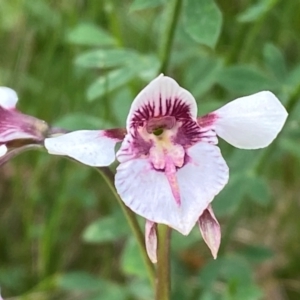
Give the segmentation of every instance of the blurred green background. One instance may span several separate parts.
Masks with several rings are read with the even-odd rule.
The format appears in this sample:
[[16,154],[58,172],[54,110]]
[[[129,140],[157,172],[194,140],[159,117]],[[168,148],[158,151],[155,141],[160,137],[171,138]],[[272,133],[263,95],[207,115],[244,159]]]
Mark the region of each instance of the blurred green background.
[[[200,116],[237,97],[267,89],[275,93],[291,113],[280,138],[267,150],[249,151],[235,149],[222,141],[219,142],[224,157],[230,168],[231,175],[229,183],[213,203],[216,214],[221,223],[223,238],[219,258],[214,262],[196,227],[187,238],[174,232],[172,239],[172,299],[213,300],[300,299],[300,187],[299,113],[300,84],[300,2],[277,0],[215,0],[185,0],[182,5],[171,50],[170,63],[166,75],[173,77],[194,95],[198,103]],[[173,8],[174,0],[72,0],[0,0],[0,84],[14,88],[20,96],[19,109],[28,114],[34,115],[52,124],[70,129],[95,129],[124,126],[130,104],[137,93],[158,74],[164,46],[168,36],[168,21]],[[101,300],[153,299],[153,293],[135,241],[116,201],[103,179],[95,170],[62,158],[31,151],[14,159],[0,169],[0,286],[3,299],[28,299],[39,300],[56,299]]]

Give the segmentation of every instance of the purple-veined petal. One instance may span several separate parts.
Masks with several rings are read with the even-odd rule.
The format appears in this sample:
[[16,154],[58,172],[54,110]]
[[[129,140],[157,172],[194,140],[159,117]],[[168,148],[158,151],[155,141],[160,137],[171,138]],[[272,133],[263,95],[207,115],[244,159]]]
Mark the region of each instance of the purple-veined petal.
[[16,104],[18,100],[18,97],[15,91],[7,87],[0,87],[0,107],[4,108],[5,109],[11,109],[15,108]]
[[153,222],[165,224],[177,230],[186,236],[189,233],[197,221],[199,217],[217,194],[221,191],[228,181],[228,168],[222,156],[218,147],[207,143],[200,142],[191,147],[187,151],[187,163],[177,171],[177,177],[181,202],[179,207],[174,198],[170,185],[164,172],[154,170],[151,164],[147,158],[139,158],[126,161],[118,166],[115,181],[116,188],[119,194],[126,205],[136,213]]
[[175,80],[162,74],[161,74],[147,85],[135,98],[131,106],[126,125],[127,127],[127,131],[129,131],[132,125],[137,125],[146,120],[153,117],[173,116],[177,119],[183,118],[188,119],[190,118],[195,119],[197,116],[197,106],[194,97],[186,90],[180,87]]
[[156,232],[157,228],[156,223],[146,220],[145,229],[145,240],[146,248],[148,256],[152,263],[157,263],[157,234]]
[[217,255],[219,248],[221,240],[221,231],[219,223],[216,218],[213,211],[212,207],[209,205],[204,211],[201,215],[198,221],[199,228],[203,238],[205,242],[208,246],[209,247],[214,258],[215,260],[217,257]]
[[0,145],[0,157],[4,156],[7,152],[7,148],[6,145]]
[[249,96],[239,98],[225,105],[211,114],[213,120],[215,119],[214,123],[216,134],[229,143],[238,148],[247,149],[256,149],[268,146],[276,137],[282,128],[288,115],[287,111],[273,93],[267,91],[263,91]]
[[15,109],[16,104],[18,100],[18,97],[15,91],[7,87],[0,87],[0,143],[4,143],[15,140],[22,139],[31,139],[37,141],[42,141],[44,138],[48,130],[48,125],[44,121],[28,115],[21,113]]
[[31,139],[37,141],[42,141],[47,133],[48,129],[47,123],[32,116],[23,114],[14,109],[9,110],[4,108],[0,106],[0,143],[5,143],[13,140],[24,139]]
[[123,130],[116,129],[115,131],[111,130],[84,130],[76,131],[52,138],[45,139],[45,147],[50,154],[68,156],[75,159],[84,164],[91,166],[109,166],[115,159],[115,151],[114,149],[117,142],[121,141],[124,134]]

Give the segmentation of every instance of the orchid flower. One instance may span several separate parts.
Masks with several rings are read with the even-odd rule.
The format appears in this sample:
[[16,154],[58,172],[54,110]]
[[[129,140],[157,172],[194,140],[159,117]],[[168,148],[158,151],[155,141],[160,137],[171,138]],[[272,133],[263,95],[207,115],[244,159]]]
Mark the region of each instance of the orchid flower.
[[48,130],[48,125],[43,121],[31,116],[23,114],[16,109],[16,106],[18,99],[16,92],[8,87],[0,87],[0,165],[7,161],[11,157],[30,148],[38,147],[44,139]]
[[127,118],[126,129],[99,130],[89,131],[85,130],[77,131],[54,138],[46,139],[45,146],[50,154],[69,156],[89,166],[109,166],[115,159],[114,149],[117,142],[123,142],[116,156],[119,163],[115,178],[115,186],[120,197],[129,208],[146,219],[145,239],[147,252],[152,261],[156,263],[156,250],[157,244],[156,223],[165,224],[185,235],[189,234],[194,225],[198,224],[204,240],[209,247],[214,258],[216,258],[221,238],[220,226],[212,210],[211,203],[216,195],[221,191],[228,182],[229,174],[228,167],[217,145],[217,135],[236,147],[246,149],[256,149],[268,146],[281,130],[287,117],[287,112],[275,95],[267,91],[236,99],[210,114],[197,118],[197,106],[194,97],[186,90],[182,88],[172,78],[160,75],[141,91],[133,101]]

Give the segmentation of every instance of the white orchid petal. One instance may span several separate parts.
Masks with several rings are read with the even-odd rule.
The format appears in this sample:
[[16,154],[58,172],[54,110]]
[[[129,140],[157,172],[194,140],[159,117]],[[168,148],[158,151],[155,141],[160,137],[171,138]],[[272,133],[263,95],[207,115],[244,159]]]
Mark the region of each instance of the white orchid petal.
[[84,164],[91,166],[107,166],[111,164],[115,159],[115,152],[114,150],[116,143],[121,140],[106,135],[106,131],[104,130],[99,131],[93,130],[81,130],[79,131],[75,131],[58,137],[50,138],[45,139],[45,147],[50,154],[59,155],[63,155],[68,156],[75,159]]
[[220,246],[221,240],[221,229],[219,223],[216,218],[212,208],[210,204],[207,209],[202,213],[198,221],[199,228],[203,238],[205,242],[208,246],[209,247],[214,258],[215,259],[217,258],[217,254]]
[[18,100],[18,97],[15,91],[10,88],[6,87],[0,87],[0,107],[7,109],[10,109],[15,108],[16,104]]
[[145,229],[145,239],[146,249],[148,256],[152,263],[157,263],[157,242],[156,223],[146,220]]
[[161,74],[147,85],[135,98],[131,106],[129,114],[127,118],[127,130],[129,131],[132,123],[141,121],[151,117],[172,116],[185,118],[189,117],[195,119],[197,115],[197,107],[195,99],[190,92],[180,87],[175,80],[162,74]]
[[226,184],[228,180],[228,168],[224,160],[221,155],[219,148],[213,145],[201,142],[193,146],[187,150],[188,159],[188,163],[178,170],[177,175],[181,200],[181,206],[177,205],[168,182],[167,178],[164,173],[154,170],[148,159],[144,158],[133,159],[120,164],[117,170],[115,181],[116,188],[119,194],[126,205],[136,213],[153,222],[166,224],[185,235],[189,233],[197,221],[199,217],[213,199],[222,189]]
[[0,145],[0,157],[4,156],[7,152],[7,148],[6,145]]
[[209,115],[217,117],[214,122],[216,133],[226,141],[236,147],[246,149],[256,149],[268,146],[276,137],[282,128],[288,115],[284,107],[274,94],[268,91],[264,91],[255,94],[237,99],[229,103]]

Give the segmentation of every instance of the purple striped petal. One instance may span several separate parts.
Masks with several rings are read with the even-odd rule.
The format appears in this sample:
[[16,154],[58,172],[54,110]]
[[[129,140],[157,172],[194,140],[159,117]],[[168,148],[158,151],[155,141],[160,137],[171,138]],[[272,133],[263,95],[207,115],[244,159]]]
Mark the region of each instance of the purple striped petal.
[[163,117],[169,117],[168,122],[174,122],[174,120],[183,119],[196,119],[197,115],[197,106],[194,97],[186,90],[180,87],[175,80],[162,74],[161,74],[151,82],[137,95],[132,104],[127,120],[127,132],[133,127],[141,126],[143,123],[151,118],[161,118],[165,125],[167,120]]

